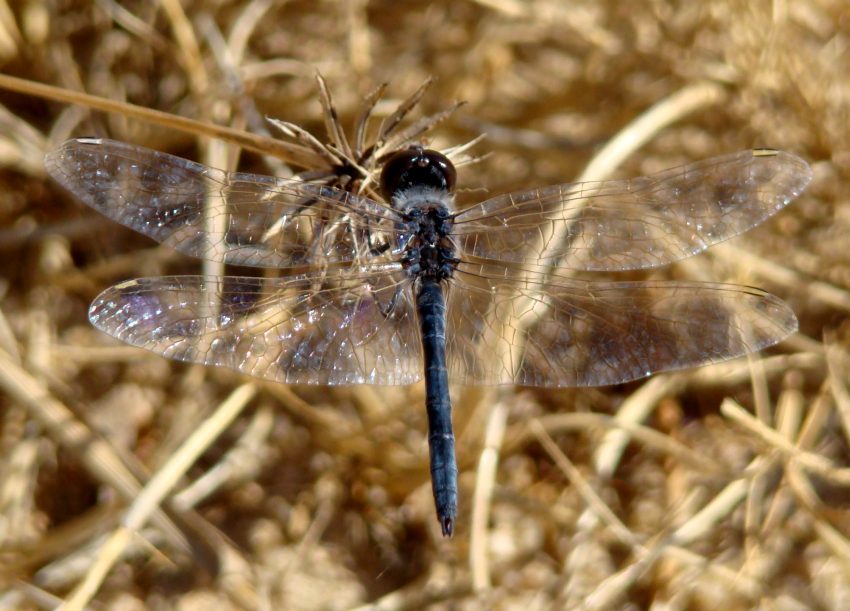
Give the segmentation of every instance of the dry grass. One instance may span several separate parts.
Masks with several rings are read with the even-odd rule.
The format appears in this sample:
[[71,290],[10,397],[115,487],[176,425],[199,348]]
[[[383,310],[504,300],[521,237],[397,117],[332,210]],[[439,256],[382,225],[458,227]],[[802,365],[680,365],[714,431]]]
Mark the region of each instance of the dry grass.
[[[446,148],[489,134],[471,153],[490,156],[461,170],[462,198],[575,179],[603,144],[620,135],[587,172],[628,176],[751,146],[783,147],[812,161],[816,175],[805,196],[762,228],[657,275],[750,283],[786,298],[800,317],[801,332],[756,359],[653,378],[620,387],[571,391],[456,389],[462,513],[454,540],[441,540],[429,490],[422,387],[289,388],[242,379],[229,372],[178,364],[117,344],[88,326],[86,305],[105,286],[135,276],[199,272],[199,265],[86,211],[46,178],[40,159],[49,148],[70,135],[105,135],[223,166],[235,163],[235,150],[173,128],[16,93],[0,92],[0,498],[0,607],[18,608],[95,605],[107,608],[411,608],[641,608],[846,608],[850,593],[849,488],[850,484],[850,329],[845,321],[850,305],[850,25],[843,0],[723,0],[711,3],[481,0],[454,2],[182,2],[0,3],[0,59],[4,73],[262,135],[264,114],[286,120],[326,140],[314,70],[322,71],[344,126],[352,127],[366,95],[384,80],[390,84],[375,113],[385,117],[428,77],[436,78],[405,126],[463,99],[468,103],[428,133],[432,146]],[[285,171],[283,164],[247,154],[238,165],[267,173]]]

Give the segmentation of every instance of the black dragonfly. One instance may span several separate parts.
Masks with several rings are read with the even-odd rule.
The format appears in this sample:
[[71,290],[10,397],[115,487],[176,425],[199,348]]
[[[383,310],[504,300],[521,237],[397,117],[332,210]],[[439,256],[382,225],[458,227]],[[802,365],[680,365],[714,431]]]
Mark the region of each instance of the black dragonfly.
[[770,149],[747,150],[628,180],[565,184],[496,196],[457,212],[454,208],[455,169],[446,155],[417,146],[397,152],[383,166],[380,186],[386,203],[324,185],[297,180],[219,170],[167,154],[112,140],[84,138],[67,141],[45,158],[49,173],[79,198],[111,219],[191,256],[241,266],[269,268],[263,277],[176,276],[133,279],[106,289],[89,307],[92,324],[120,340],[174,359],[225,367],[280,383],[332,385],[362,384],[395,385],[425,380],[433,495],[443,535],[452,535],[457,511],[457,474],[448,383],[553,387],[603,386],[625,382],[652,374],[730,359],[775,344],[797,329],[796,317],[783,301],[758,289],[727,284],[661,281],[588,281],[586,272],[647,269],[688,257],[761,223],[800,194],[811,179],[811,167],[795,155]]

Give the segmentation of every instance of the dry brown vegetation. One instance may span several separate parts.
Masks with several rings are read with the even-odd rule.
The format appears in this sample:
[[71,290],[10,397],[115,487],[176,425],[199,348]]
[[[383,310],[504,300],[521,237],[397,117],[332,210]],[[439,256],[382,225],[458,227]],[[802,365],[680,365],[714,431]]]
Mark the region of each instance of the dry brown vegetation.
[[[292,122],[327,141],[314,71],[324,74],[344,127],[350,132],[369,92],[386,80],[388,91],[375,113],[384,118],[429,77],[436,79],[404,125],[467,101],[426,135],[432,147],[447,148],[487,134],[469,153],[482,159],[461,169],[462,198],[576,179],[607,141],[631,131],[591,167],[594,175],[630,176],[756,145],[787,149],[811,161],[815,179],[801,199],[760,228],[652,277],[708,279],[761,286],[788,301],[800,318],[800,332],[756,359],[670,374],[612,388],[569,390],[457,388],[455,400],[462,505],[456,536],[443,541],[434,515],[427,468],[423,387],[288,387],[244,379],[230,372],[176,363],[117,343],[89,326],[85,308],[100,289],[130,277],[199,272],[200,265],[86,210],[45,177],[43,153],[71,135],[106,135],[224,167],[235,163],[234,151],[178,129],[19,93],[0,92],[0,607],[44,609],[66,600],[71,608],[354,608],[642,608],[847,608],[850,597],[850,398],[847,312],[850,308],[850,22],[844,0],[720,0],[715,2],[506,0],[416,1],[74,2],[0,2],[0,61],[5,74],[259,133],[266,115]],[[249,154],[237,165],[265,173],[286,171],[281,162]]]

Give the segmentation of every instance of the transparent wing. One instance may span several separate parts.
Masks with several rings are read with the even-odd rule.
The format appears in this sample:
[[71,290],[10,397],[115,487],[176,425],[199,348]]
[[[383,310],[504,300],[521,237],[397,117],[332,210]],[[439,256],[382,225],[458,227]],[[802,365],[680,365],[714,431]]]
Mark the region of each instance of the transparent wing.
[[321,288],[329,279],[320,273],[284,278],[174,276],[133,280],[108,288],[90,306],[90,319],[97,328],[125,342],[177,360],[226,367],[256,377],[284,383],[337,385],[366,383],[387,385],[413,383],[421,377],[421,349],[409,285],[402,273],[384,269],[379,275],[374,270],[334,280],[334,288]]
[[577,270],[600,271],[626,270],[657,267],[690,256],[759,224],[799,195],[811,179],[811,169],[805,161],[788,153],[767,149],[756,149],[718,157],[648,176],[627,180],[566,184],[497,196],[457,214],[454,229],[457,244],[467,254],[503,261],[551,264]]
[[773,345],[797,329],[797,320],[789,307],[776,297],[757,289],[727,284],[684,282],[583,282],[564,279],[545,285],[529,280],[518,287],[507,279],[457,272],[448,301],[447,353],[450,380],[468,384],[510,384],[550,387],[600,386],[622,383],[662,371],[682,369],[730,359]]
[[230,173],[149,149],[112,140],[83,138],[67,141],[45,157],[47,171],[60,183],[87,204],[113,220],[191,256],[238,265],[261,267],[297,267],[316,262],[349,262],[375,249],[392,252],[399,251],[398,216],[392,209],[377,202],[336,189],[289,179],[243,173]]

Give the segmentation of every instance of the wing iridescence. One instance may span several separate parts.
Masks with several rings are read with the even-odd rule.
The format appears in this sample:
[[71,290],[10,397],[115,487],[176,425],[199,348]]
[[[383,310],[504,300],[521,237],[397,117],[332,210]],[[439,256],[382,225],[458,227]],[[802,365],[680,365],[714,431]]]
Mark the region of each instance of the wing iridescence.
[[420,379],[422,368],[418,332],[409,287],[403,272],[389,273],[383,271],[352,274],[324,289],[328,279],[322,272],[284,278],[174,276],[131,280],[106,289],[90,306],[90,319],[96,327],[123,341],[173,359],[230,368],[246,374],[283,383],[339,385],[344,384],[409,384]]
[[566,184],[497,196],[457,214],[454,231],[458,244],[464,252],[477,257],[521,263],[557,265],[567,269],[590,271],[616,271],[658,267],[689,256],[756,226],[781,209],[802,192],[811,178],[811,169],[805,161],[789,153],[760,149],[722,156],[652,175],[627,180]]
[[[512,384],[555,387],[610,385],[656,373],[725,360],[775,344],[796,329],[797,319],[785,303],[758,289],[722,284],[683,282],[587,282],[569,278],[569,271],[626,270],[655,267],[686,257],[759,224],[801,193],[811,178],[811,168],[799,157],[778,151],[752,150],[715,158],[648,176],[628,180],[558,185],[495,197],[454,215],[452,235],[460,261],[448,287],[447,353],[450,379],[464,384]],[[89,317],[98,328],[126,342],[174,359],[226,367],[277,382],[316,384],[408,384],[421,378],[423,363],[413,294],[416,284],[404,256],[412,237],[407,217],[382,203],[322,185],[243,173],[229,173],[166,154],[108,139],[71,139],[46,157],[47,171],[82,200],[110,218],[189,255],[233,264],[272,268],[313,267],[306,274],[274,278],[189,276],[134,279],[106,290],[92,304]]]
[[383,252],[399,253],[400,216],[390,208],[373,200],[328,187],[296,180],[244,173],[229,173],[174,156],[120,142],[101,139],[77,139],[68,141],[47,156],[45,162],[48,172],[80,199],[109,218],[190,256],[244,266],[278,268],[359,261],[380,245]]
[[534,275],[517,285],[515,280],[458,272],[449,302],[447,345],[450,378],[462,384],[512,384],[549,387],[603,386],[635,380],[657,372],[687,368],[731,359],[775,344],[797,329],[797,320],[790,308],[776,297],[758,289],[728,284],[689,282],[586,282],[561,278],[553,282]]

